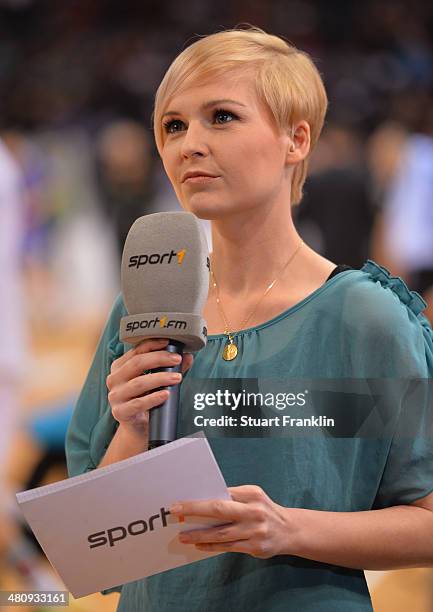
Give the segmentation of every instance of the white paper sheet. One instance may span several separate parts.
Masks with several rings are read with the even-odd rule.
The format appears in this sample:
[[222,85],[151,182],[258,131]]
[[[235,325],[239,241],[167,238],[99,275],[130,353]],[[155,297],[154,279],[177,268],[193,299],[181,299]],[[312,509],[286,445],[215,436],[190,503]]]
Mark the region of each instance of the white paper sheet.
[[171,504],[179,500],[212,499],[230,499],[224,480],[206,438],[202,436],[184,438],[134,457],[63,481],[17,494],[17,499],[25,517],[51,563],[75,598],[207,558],[219,553],[200,552],[192,545],[181,544],[176,537],[180,530],[193,529],[212,522],[202,519],[181,523],[166,512]]

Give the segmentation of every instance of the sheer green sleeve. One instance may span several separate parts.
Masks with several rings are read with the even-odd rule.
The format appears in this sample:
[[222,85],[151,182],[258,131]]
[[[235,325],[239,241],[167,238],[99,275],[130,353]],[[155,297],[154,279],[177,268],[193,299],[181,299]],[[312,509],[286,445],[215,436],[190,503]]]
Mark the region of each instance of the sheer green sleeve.
[[120,293],[115,301],[98,344],[93,361],[78,399],[68,430],[66,438],[66,451],[67,465],[69,476],[76,476],[97,467],[117,428],[117,424],[111,414],[111,410],[107,398],[106,378],[110,371],[111,363],[125,352],[126,348],[124,344],[119,341],[119,327],[120,319],[126,312]]
[[410,290],[401,278],[391,276],[389,271],[372,262],[367,270],[372,279],[385,289],[394,302],[393,305],[378,302],[377,314],[382,321],[381,328],[384,332],[379,342],[375,344],[376,360],[376,368],[379,373],[382,364],[389,364],[384,374],[392,379],[393,384],[402,389],[394,431],[373,508],[380,508],[409,504],[433,492],[433,331],[429,322],[422,312],[426,305],[424,301],[416,292]]

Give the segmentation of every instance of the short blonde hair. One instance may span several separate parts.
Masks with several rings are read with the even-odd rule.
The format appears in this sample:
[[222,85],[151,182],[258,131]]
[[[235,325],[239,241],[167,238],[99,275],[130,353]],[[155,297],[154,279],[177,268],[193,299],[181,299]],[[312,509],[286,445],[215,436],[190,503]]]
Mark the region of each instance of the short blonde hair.
[[302,198],[302,189],[306,179],[309,159],[321,133],[328,104],[325,88],[319,72],[309,55],[278,37],[267,33],[261,29],[248,24],[248,29],[235,28],[222,31],[200,38],[180,53],[169,67],[156,93],[153,116],[155,141],[159,153],[161,154],[163,139],[162,116],[173,96],[199,81],[204,81],[235,70],[251,66],[255,72],[255,84],[258,97],[268,106],[279,129],[293,129],[296,123],[302,120],[307,121],[310,127],[310,150],[306,158],[295,167],[292,178],[291,191],[292,206],[299,204]]

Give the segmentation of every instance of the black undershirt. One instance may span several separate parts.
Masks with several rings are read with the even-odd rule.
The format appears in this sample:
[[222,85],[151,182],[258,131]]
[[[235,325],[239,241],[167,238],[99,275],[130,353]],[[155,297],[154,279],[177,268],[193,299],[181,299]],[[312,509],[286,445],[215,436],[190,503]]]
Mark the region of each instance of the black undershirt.
[[336,266],[327,279],[327,281],[326,282],[341,272],[353,269],[352,267],[344,264],[341,264]]

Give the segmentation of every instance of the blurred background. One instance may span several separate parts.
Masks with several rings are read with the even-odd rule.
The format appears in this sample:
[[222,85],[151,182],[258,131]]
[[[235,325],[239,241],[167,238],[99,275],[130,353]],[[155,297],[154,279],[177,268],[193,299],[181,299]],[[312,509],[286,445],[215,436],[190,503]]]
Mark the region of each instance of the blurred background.
[[[323,76],[330,101],[325,128],[312,160],[303,201],[294,213],[300,233],[311,246],[331,260],[358,268],[370,257],[404,279],[412,290],[420,292],[429,304],[425,314],[433,320],[433,3],[425,1],[270,0],[266,2],[191,0],[157,2],[153,0],[69,0],[0,0],[0,333],[0,589],[62,588],[59,580],[22,524],[14,503],[14,492],[66,478],[63,446],[66,427],[112,301],[119,290],[119,265],[124,239],[135,217],[154,212],[180,209],[156,154],[151,127],[152,99],[163,74],[175,56],[199,34],[207,34],[245,22],[282,36],[311,54]],[[433,612],[433,569],[366,573],[376,612]],[[118,595],[96,595],[71,602],[70,609],[87,611],[116,610]]]

